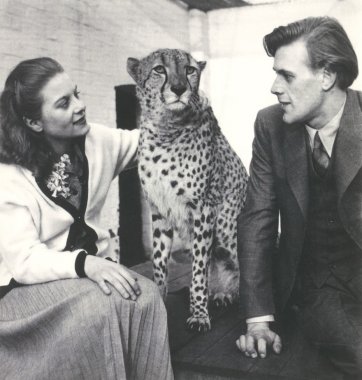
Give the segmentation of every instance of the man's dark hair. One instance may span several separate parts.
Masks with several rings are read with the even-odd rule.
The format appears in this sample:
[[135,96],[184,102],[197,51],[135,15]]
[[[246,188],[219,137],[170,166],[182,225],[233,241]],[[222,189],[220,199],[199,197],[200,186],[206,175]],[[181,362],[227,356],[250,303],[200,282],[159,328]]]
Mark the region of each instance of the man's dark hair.
[[336,19],[324,16],[326,17],[310,17],[276,28],[269,34],[265,36],[263,41],[265,49],[268,55],[274,57],[278,48],[289,44],[297,40],[301,40],[305,41],[312,69],[324,68],[337,74],[337,85],[344,90],[350,86],[358,75],[358,62],[356,54],[348,37],[344,29]]

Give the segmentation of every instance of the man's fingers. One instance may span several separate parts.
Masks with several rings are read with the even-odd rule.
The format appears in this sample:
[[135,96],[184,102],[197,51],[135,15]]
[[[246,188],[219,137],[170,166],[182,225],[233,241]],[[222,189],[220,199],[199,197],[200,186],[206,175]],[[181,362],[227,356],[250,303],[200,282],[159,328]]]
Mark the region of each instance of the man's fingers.
[[282,346],[281,338],[276,333],[273,344],[272,348],[273,346],[273,351],[278,354],[281,352]]
[[239,350],[243,352],[247,351],[246,350],[246,342],[245,335],[241,335],[237,341],[236,340],[236,344]]
[[249,353],[252,358],[256,358],[257,357],[257,353],[255,349],[255,342],[253,336],[249,335],[247,335],[246,338],[246,353]]
[[264,338],[260,338],[259,340],[258,338],[257,344],[258,348],[258,352],[261,358],[265,358],[266,357],[267,349],[267,342]]

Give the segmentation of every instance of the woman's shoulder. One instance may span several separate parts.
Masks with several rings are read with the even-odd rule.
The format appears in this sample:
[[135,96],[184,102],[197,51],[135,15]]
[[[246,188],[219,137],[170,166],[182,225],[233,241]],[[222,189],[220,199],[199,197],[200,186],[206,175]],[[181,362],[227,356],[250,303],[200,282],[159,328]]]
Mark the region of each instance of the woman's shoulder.
[[23,172],[23,171],[20,167],[20,166],[14,164],[0,163],[0,175],[5,181],[9,179],[16,179],[20,180],[24,177]]
[[30,171],[17,165],[11,164],[0,163],[0,176],[2,179],[2,184],[0,188],[0,196],[1,200],[12,199],[19,199],[17,200],[28,198],[33,192],[35,188],[34,184],[35,180]]

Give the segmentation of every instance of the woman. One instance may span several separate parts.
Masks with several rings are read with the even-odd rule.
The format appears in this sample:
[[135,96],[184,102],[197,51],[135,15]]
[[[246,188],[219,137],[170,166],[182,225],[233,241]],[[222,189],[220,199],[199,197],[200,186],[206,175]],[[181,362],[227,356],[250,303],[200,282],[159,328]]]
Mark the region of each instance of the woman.
[[85,104],[80,100],[77,88],[59,64],[51,58],[39,58],[20,62],[8,76],[0,101],[1,122],[0,193],[0,360],[1,379],[173,379],[168,344],[166,313],[156,286],[152,282],[108,259],[108,234],[99,227],[100,213],[112,180],[123,170],[135,164],[139,131],[122,131],[86,123]]

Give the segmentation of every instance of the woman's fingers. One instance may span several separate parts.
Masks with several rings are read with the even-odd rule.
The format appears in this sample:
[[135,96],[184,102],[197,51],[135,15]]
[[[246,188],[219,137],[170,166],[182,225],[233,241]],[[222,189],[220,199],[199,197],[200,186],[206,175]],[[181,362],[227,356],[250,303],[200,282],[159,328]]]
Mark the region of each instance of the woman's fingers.
[[136,300],[140,293],[141,295],[141,290],[137,280],[127,269],[119,265],[117,265],[112,267],[112,268],[107,274],[106,280],[114,286],[120,293],[125,299],[131,298],[132,300]]
[[123,292],[125,292],[128,296],[124,298],[131,298],[132,300],[136,300],[138,295],[130,284],[126,278],[119,273],[115,273],[113,279],[112,284],[123,296]]
[[120,266],[119,270],[119,274],[126,280],[131,287],[135,294],[136,293],[138,296],[141,292],[141,290],[138,282],[136,277],[135,277],[125,268],[121,266]]
[[88,277],[98,283],[104,293],[108,295],[111,293],[111,289],[107,283],[112,285],[124,298],[129,299],[136,300],[141,293],[141,290],[136,277],[132,272],[128,271],[128,269],[121,265],[105,259],[91,256],[85,260],[85,270]]
[[111,293],[111,291],[104,280],[101,280],[97,282],[101,289],[106,295],[110,295]]

